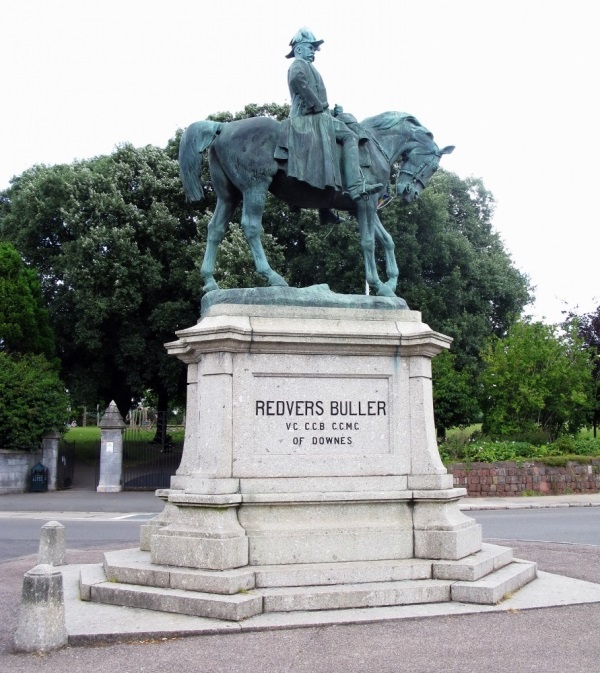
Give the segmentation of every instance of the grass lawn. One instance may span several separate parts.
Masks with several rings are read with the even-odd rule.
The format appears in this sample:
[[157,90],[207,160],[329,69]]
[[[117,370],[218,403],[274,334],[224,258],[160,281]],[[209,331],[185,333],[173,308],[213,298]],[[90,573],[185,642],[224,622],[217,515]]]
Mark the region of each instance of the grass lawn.
[[[98,459],[101,433],[100,428],[96,426],[90,426],[88,427],[76,427],[70,428],[65,435],[65,440],[70,443],[75,445],[75,451],[77,459],[88,462],[92,462]],[[143,442],[150,442],[155,436],[155,429],[147,430],[136,430],[136,444]],[[168,432],[173,442],[183,442],[184,430],[180,426],[172,428],[168,428]]]
[[68,430],[64,437],[67,442],[75,445],[76,459],[88,462],[93,462],[99,457],[100,435],[100,428],[93,426],[87,427],[73,427]]

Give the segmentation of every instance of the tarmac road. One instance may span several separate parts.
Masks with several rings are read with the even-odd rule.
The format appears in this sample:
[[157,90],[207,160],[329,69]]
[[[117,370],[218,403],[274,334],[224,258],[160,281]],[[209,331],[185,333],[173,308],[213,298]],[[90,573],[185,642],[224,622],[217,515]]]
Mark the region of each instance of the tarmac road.
[[595,545],[600,547],[600,507],[570,507],[560,508],[516,510],[472,511],[467,514],[482,524],[484,537],[519,540],[556,542]]
[[[132,547],[138,545],[140,522],[155,516],[154,512],[131,514],[102,512],[88,513],[58,512],[51,517],[44,513],[27,512],[11,513],[0,513],[0,562],[18,558],[36,552],[39,544],[40,528],[47,521],[54,518],[65,525],[68,549],[108,548],[123,545]],[[570,507],[545,509],[474,511],[467,513],[482,524],[484,539],[511,539],[595,545],[600,548],[600,507]]]

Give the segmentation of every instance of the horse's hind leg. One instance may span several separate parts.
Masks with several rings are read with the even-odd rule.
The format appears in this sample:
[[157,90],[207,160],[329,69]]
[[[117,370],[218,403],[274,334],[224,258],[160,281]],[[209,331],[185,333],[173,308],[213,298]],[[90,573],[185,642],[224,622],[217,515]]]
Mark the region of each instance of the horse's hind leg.
[[228,225],[232,218],[240,199],[232,196],[228,196],[225,198],[218,198],[214,213],[208,225],[207,234],[207,243],[203,261],[200,272],[204,282],[203,292],[219,289],[214,277],[214,273],[218,248],[224,237],[227,231]]
[[251,250],[257,272],[267,280],[269,286],[287,286],[287,282],[279,274],[272,270],[267,260],[261,240],[262,226],[262,219],[268,187],[260,185],[252,189],[245,191],[243,197],[243,204],[241,225]]
[[399,274],[397,263],[394,251],[395,247],[393,239],[383,226],[377,214],[376,213],[374,221],[375,225],[374,231],[376,240],[381,244],[384,250],[386,269],[388,280],[384,283],[395,292]]

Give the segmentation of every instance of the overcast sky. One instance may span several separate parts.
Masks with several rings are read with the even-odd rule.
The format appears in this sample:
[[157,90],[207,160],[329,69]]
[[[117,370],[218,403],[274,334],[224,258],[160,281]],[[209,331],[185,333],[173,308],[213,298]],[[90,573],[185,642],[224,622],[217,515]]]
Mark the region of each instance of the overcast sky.
[[[390,109],[410,112],[432,131],[439,145],[455,144],[455,153],[442,159],[442,166],[464,177],[479,176],[498,201],[494,223],[517,267],[530,276],[538,301],[527,312],[551,322],[559,321],[564,307],[590,311],[600,304],[598,185],[600,142],[600,107],[598,89],[600,53],[595,3],[589,0],[411,0],[368,0],[365,4],[316,0],[226,0],[222,3],[193,0],[2,0],[0,143],[0,190],[8,187],[11,177],[38,163],[56,164],[109,153],[120,143],[165,145],[176,130],[219,110],[238,111],[247,103],[290,102],[286,80],[288,43],[296,31],[306,24],[324,43],[314,62],[326,82],[330,104],[338,103],[361,119]],[[396,250],[401,270],[403,251]]]

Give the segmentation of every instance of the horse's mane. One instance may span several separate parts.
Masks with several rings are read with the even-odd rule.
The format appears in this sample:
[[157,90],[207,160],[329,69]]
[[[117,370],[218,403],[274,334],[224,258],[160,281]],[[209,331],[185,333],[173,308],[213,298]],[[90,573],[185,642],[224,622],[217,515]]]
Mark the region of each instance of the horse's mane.
[[431,135],[429,131],[426,130],[414,116],[407,113],[394,111],[387,111],[375,116],[367,118],[360,123],[368,129],[373,130],[379,129],[383,130],[392,128],[404,122],[409,122],[416,126],[421,128],[425,132]]

